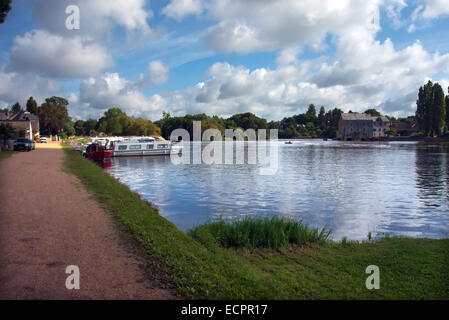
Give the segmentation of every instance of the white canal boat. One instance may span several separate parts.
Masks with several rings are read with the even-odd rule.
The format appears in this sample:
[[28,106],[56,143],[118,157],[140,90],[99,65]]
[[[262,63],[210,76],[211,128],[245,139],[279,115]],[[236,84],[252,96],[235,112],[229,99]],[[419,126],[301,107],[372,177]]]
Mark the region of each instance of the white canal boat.
[[163,155],[178,154],[182,153],[182,146],[175,142],[168,141],[162,140],[158,140],[152,137],[139,137],[137,138],[126,138],[121,141],[114,141],[108,142],[106,146],[112,153],[112,157],[131,156],[152,156]]

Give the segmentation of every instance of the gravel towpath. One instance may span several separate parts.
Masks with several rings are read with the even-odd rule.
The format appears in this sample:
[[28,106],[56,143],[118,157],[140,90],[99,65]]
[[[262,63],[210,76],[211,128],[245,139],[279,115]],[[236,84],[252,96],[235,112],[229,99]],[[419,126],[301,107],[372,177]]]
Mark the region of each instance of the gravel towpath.
[[[0,299],[174,299],[173,293],[154,284],[144,273],[137,258],[125,248],[112,219],[86,191],[76,177],[62,171],[64,152],[57,143],[50,143],[46,145],[38,145],[36,151],[19,153],[0,161]],[[78,266],[80,273],[80,290],[70,290],[66,289],[66,279],[71,275],[66,273],[66,268],[71,265]]]

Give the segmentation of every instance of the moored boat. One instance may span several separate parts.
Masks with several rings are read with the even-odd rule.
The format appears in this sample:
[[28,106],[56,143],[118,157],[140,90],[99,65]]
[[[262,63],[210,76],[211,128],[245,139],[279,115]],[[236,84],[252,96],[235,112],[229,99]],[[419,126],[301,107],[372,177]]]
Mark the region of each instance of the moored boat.
[[111,157],[112,153],[111,151],[106,149],[103,145],[97,143],[93,143],[88,145],[83,155],[88,159],[96,161],[102,161],[109,160]]
[[153,137],[139,137],[137,138],[128,138],[121,141],[114,141],[109,144],[109,148],[111,152],[111,157],[132,156],[145,156],[164,155],[177,154],[182,153],[182,148],[179,144],[164,140],[161,138],[157,139]]

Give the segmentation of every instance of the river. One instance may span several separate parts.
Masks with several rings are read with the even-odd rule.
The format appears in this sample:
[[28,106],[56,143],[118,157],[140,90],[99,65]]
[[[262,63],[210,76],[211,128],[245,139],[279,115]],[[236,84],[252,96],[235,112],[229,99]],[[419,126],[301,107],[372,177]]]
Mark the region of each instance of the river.
[[169,157],[137,157],[113,158],[110,167],[104,170],[159,207],[160,214],[185,231],[196,225],[217,219],[236,219],[244,216],[283,215],[298,219],[310,225],[332,229],[333,239],[339,240],[343,237],[355,240],[365,240],[370,231],[375,238],[386,234],[414,237],[440,238],[449,237],[449,144],[424,144],[412,142],[365,143],[312,140],[294,140],[292,145],[288,145],[281,141],[277,142],[278,169],[275,175],[260,175],[259,165],[243,164],[236,165],[174,164]]

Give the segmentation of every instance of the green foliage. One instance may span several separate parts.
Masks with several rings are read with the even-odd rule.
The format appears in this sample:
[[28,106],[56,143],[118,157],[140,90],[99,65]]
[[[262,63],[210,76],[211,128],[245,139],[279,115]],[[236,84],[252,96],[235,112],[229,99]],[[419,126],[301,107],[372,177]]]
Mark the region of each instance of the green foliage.
[[[94,119],[89,119],[83,123],[84,131],[84,133],[85,135],[96,136],[97,134],[98,121]],[[96,133],[94,134],[91,133]]]
[[329,138],[331,139],[336,138],[338,129],[338,123],[343,111],[337,108],[325,112],[324,107],[321,107],[318,117],[313,115],[314,106],[312,104],[309,108],[308,112],[291,117],[285,118],[276,126],[279,131],[279,138],[283,139],[310,138]]
[[307,116],[312,117],[316,117],[316,106],[315,108],[314,104],[310,104],[308,109],[306,113]]
[[17,137],[17,133],[15,129],[8,123],[0,123],[0,140],[3,142],[7,141],[9,139],[15,138]]
[[85,121],[79,120],[74,123],[74,131],[77,136],[83,136],[87,135],[94,136],[99,132],[104,132],[109,135],[122,136],[158,136],[162,134],[160,128],[149,120],[142,118],[129,117],[125,112],[118,108],[112,108],[107,110],[99,120],[91,119]]
[[[45,103],[40,106],[38,113],[40,124],[40,128],[41,132],[45,135],[56,135],[62,131],[63,131],[66,125],[68,118],[68,116],[65,109],[59,105],[52,103]],[[49,101],[49,99],[46,100]]]
[[432,131],[432,135],[439,135],[444,131],[442,131],[445,125],[446,112],[445,101],[445,95],[443,90],[441,86],[437,83],[435,83],[432,89],[432,106],[431,104],[432,120],[431,125]]
[[74,124],[75,124],[70,117],[66,120],[66,122],[64,127],[64,131],[67,135],[68,136],[74,136],[76,132],[75,127],[74,129]]
[[368,109],[363,113],[368,114],[374,117],[380,117],[381,115],[381,113],[375,109],[373,107],[372,109]]
[[233,247],[236,248],[277,248],[286,247],[292,245],[302,245],[314,243],[319,244],[323,244],[329,241],[330,237],[330,231],[326,229],[311,228],[298,221],[274,216],[271,218],[247,218],[229,222],[223,221],[219,221],[200,226],[190,231],[190,235],[194,238],[201,241],[197,234],[203,235],[207,231],[219,245],[229,248]]
[[395,128],[391,128],[391,129],[386,131],[385,134],[389,136],[393,137],[397,135],[397,132]]
[[419,127],[423,131],[426,136],[433,136],[441,134],[446,121],[446,114],[445,97],[442,87],[437,83],[433,84],[430,80],[428,83],[419,89],[418,95],[416,117]]
[[54,96],[50,98],[48,98],[46,99],[46,103],[49,104],[53,104],[59,106],[66,116],[68,116],[68,112],[67,107],[69,103],[67,99],[60,97]]
[[34,99],[33,97],[30,97],[27,102],[26,106],[26,110],[31,113],[37,115],[38,115],[38,107],[37,103]]
[[[449,132],[449,95],[445,97],[445,102],[446,112],[445,110],[446,116],[446,127]],[[448,88],[448,95],[449,93],[449,86]]]
[[11,9],[11,0],[0,0],[0,24],[4,23],[8,14]]
[[15,103],[11,108],[11,113],[14,114],[19,112],[22,111],[22,108],[20,104],[19,103],[19,102]]

